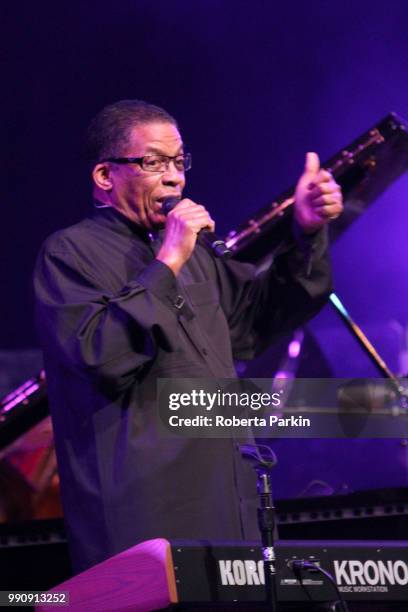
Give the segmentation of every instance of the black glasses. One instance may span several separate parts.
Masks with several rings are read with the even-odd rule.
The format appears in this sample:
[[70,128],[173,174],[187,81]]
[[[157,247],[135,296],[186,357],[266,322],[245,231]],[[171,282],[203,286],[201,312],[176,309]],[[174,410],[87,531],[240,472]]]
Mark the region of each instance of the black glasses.
[[184,153],[173,157],[159,154],[153,154],[144,156],[139,158],[135,157],[106,158],[101,162],[111,162],[119,164],[126,164],[137,163],[144,171],[151,172],[164,172],[168,170],[170,162],[173,161],[176,170],[180,172],[184,172],[190,169],[192,164],[191,155],[190,153]]

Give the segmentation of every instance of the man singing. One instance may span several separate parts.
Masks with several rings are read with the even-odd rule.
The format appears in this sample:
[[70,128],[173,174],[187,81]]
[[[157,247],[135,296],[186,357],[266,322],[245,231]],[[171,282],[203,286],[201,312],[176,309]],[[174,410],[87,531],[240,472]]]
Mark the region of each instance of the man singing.
[[[320,169],[317,154],[307,153],[305,170],[297,185],[291,234],[282,238],[282,248],[268,271],[257,276],[251,265],[216,258],[197,238],[201,229],[214,230],[214,222],[205,206],[183,196],[185,173],[191,168],[191,153],[186,153],[176,120],[162,109],[139,100],[122,100],[103,109],[90,124],[86,142],[92,165],[94,209],[84,220],[49,237],[40,252],[34,276],[38,327],[43,345],[66,523],[74,569],[78,572],[143,540],[155,537],[226,540],[257,539],[255,481],[252,468],[244,464],[232,439],[162,438],[156,428],[155,392],[157,378],[235,378],[234,359],[252,359],[279,335],[304,323],[323,306],[331,290],[325,225],[340,214],[342,206],[341,190],[329,173]],[[162,211],[163,200],[173,196],[178,202],[166,217]]]

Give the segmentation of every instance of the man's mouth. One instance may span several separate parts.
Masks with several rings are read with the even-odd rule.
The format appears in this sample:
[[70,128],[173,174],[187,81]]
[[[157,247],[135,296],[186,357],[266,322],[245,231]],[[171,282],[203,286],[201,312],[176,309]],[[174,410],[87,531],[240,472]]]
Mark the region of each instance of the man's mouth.
[[181,200],[181,194],[167,194],[156,199],[156,202],[158,202],[162,205],[164,201],[168,199],[169,198],[174,198],[180,200]]
[[154,213],[159,214],[164,214],[162,211],[163,204],[166,200],[170,198],[174,198],[178,200],[181,200],[182,195],[178,194],[169,194],[155,199],[155,204],[156,204]]

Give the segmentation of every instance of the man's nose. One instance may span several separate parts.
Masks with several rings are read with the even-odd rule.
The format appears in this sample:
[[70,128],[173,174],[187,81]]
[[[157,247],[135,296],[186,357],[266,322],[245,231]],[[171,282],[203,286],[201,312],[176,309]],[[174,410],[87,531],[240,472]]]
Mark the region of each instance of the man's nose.
[[185,175],[183,171],[178,171],[172,159],[170,161],[167,168],[162,175],[162,183],[167,184],[177,185],[184,184],[185,180]]

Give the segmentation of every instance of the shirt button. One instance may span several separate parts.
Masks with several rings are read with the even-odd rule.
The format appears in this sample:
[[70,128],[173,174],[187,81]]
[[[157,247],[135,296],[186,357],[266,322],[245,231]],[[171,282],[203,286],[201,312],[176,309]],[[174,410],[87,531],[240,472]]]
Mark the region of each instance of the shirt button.
[[184,298],[180,295],[178,295],[173,304],[175,308],[180,309],[182,308],[185,302]]

